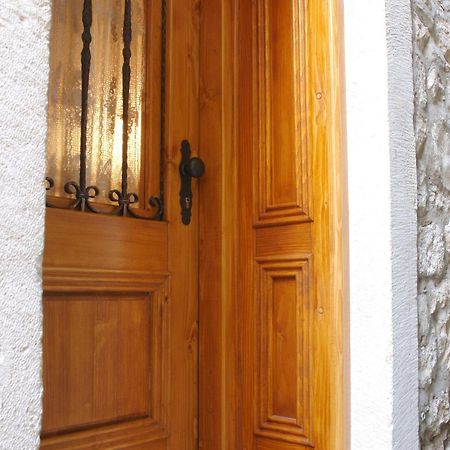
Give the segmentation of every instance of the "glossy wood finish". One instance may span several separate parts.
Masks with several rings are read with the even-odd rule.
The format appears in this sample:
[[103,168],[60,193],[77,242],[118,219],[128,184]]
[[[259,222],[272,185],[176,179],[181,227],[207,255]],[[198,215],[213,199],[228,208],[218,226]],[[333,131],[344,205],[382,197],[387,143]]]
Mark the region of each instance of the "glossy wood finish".
[[238,66],[237,140],[239,209],[238,220],[237,270],[239,357],[239,448],[257,450],[307,449],[334,450],[343,449],[345,440],[343,308],[345,296],[345,263],[343,214],[345,190],[343,140],[341,134],[341,66],[338,3],[331,0],[323,2],[306,2],[302,0],[239,0],[236,14]]
[[257,371],[255,391],[256,413],[255,434],[277,441],[298,443],[311,446],[311,424],[313,417],[311,406],[311,352],[312,348],[311,331],[311,261],[308,254],[291,259],[278,256],[279,260],[271,258],[257,260],[256,323],[255,321],[257,354],[256,359]]
[[[196,150],[198,143],[198,15],[197,2],[193,0],[168,0],[167,106],[165,187],[167,222],[154,222],[51,209],[47,210],[44,264],[44,412],[41,449],[95,449],[190,450],[197,449],[198,343],[198,203],[194,205],[193,221],[189,228],[181,224],[178,194],[180,147],[182,139],[188,138]],[[156,101],[148,104],[145,110],[147,126],[145,172],[159,160],[152,157],[158,150],[159,134]],[[160,53],[156,45],[149,45],[150,61],[149,70],[154,72],[159,63]],[[160,1],[150,2],[149,20],[156,25],[160,16]],[[159,83],[147,84],[147,97],[158,100]],[[155,186],[148,184],[143,191],[154,193]]]
[[[144,449],[160,448],[160,441],[167,438],[169,392],[168,385],[162,382],[169,377],[168,357],[170,353],[169,328],[170,313],[167,247],[167,224],[121,218],[98,216],[86,213],[48,209],[46,220],[46,243],[44,259],[44,410],[41,449],[98,448],[116,448],[132,442],[141,442]],[[154,257],[149,257],[149,250],[152,246],[155,250]]]
[[309,185],[310,181],[309,156],[306,143],[305,98],[301,93],[305,92],[306,65],[304,13],[304,1],[284,1],[275,2],[267,0],[257,3],[255,7],[256,22],[255,37],[255,58],[253,68],[257,74],[257,88],[258,104],[256,112],[258,131],[258,154],[254,161],[255,183],[256,222],[260,225],[304,221],[309,221]]
[[200,154],[206,164],[206,173],[200,184],[200,300],[199,382],[199,448],[204,450],[241,449],[238,440],[239,417],[236,400],[237,360],[236,308],[238,299],[236,295],[236,261],[235,257],[237,214],[236,144],[234,135],[235,113],[234,89],[235,67],[234,52],[235,0],[208,0],[202,2],[200,30]]
[[191,225],[187,227],[182,225],[179,200],[180,183],[179,178],[180,146],[182,140],[187,138],[191,144],[194,156],[198,152],[199,134],[199,82],[198,75],[199,53],[199,0],[172,0],[168,5],[169,20],[168,53],[170,57],[168,64],[169,74],[167,96],[168,111],[167,120],[167,168],[166,199],[170,207],[168,211],[168,249],[169,271],[171,275],[171,321],[170,332],[172,343],[170,354],[170,376],[168,384],[171,392],[171,400],[168,411],[171,422],[167,449],[172,450],[186,450],[197,449],[198,443],[198,270],[199,239],[198,234],[198,218],[200,201],[198,193],[198,182],[193,182],[193,213]]
[[[169,2],[169,64],[167,138],[167,175],[168,223],[158,224],[137,221],[87,222],[85,216],[56,217],[62,212],[49,211],[44,276],[46,316],[58,315],[44,337],[54,347],[51,352],[69,354],[74,344],[83,349],[78,364],[94,376],[79,386],[80,396],[66,396],[80,401],[100,378],[121,385],[116,398],[108,382],[99,390],[97,399],[76,417],[66,417],[63,425],[55,415],[49,417],[43,448],[186,450],[279,450],[315,448],[323,450],[342,450],[345,440],[343,310],[345,287],[344,158],[341,132],[341,70],[339,14],[339,1],[305,2],[298,0],[210,0],[202,2],[195,0],[173,0]],[[189,228],[179,226],[178,183],[179,142],[187,136],[208,167],[194,198],[194,222]],[[131,323],[138,339],[130,340],[134,352],[140,352],[148,341],[147,353],[133,362],[121,337]],[[90,303],[82,329],[90,328],[79,340],[72,334],[79,307],[78,302]],[[138,392],[148,391],[147,409],[143,412],[142,395],[124,395],[133,377]],[[83,432],[55,433],[55,423],[59,428],[82,425]],[[146,111],[149,127],[158,128],[155,112]],[[95,235],[104,231],[107,245],[101,245]],[[197,257],[200,249],[200,277],[195,276]],[[92,253],[73,255],[78,245]],[[109,362],[96,368],[97,355]],[[128,368],[113,370],[129,357]],[[156,145],[154,136],[146,138],[147,146]],[[64,339],[55,345],[56,330]],[[62,384],[59,370],[51,375]],[[149,320],[148,335],[144,336],[144,323]],[[145,388],[142,373],[149,375]]]
[[[94,424],[108,423],[130,419],[147,417],[150,391],[147,380],[150,361],[150,337],[149,328],[152,318],[150,310],[151,300],[148,296],[103,294],[90,295],[64,294],[47,295],[44,305],[44,313],[46,324],[43,344],[46,349],[45,358],[46,376],[44,409],[48,412],[45,416],[42,427],[44,435],[75,430]],[[59,409],[54,406],[59,403],[59,395],[65,393],[64,402]]]

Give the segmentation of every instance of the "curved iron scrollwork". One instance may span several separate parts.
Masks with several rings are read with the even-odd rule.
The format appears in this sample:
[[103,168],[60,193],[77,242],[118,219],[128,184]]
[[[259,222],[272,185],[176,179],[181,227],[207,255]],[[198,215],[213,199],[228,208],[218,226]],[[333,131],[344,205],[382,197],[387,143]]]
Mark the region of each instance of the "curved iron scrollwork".
[[[139,199],[137,193],[128,193],[128,148],[129,126],[129,103],[131,68],[130,64],[131,54],[132,26],[131,13],[131,0],[125,0],[123,31],[123,59],[122,74],[123,108],[122,162],[121,189],[114,189],[109,192],[108,197],[110,201],[116,204],[112,210],[99,209],[93,205],[92,200],[99,196],[100,190],[94,185],[87,185],[87,134],[89,81],[91,61],[90,45],[92,40],[91,32],[92,20],[92,0],[84,0],[82,18],[83,27],[82,38],[83,45],[81,56],[82,93],[81,98],[81,129],[79,182],[69,181],[64,186],[64,192],[72,196],[72,202],[68,205],[61,206],[50,202],[47,197],[46,207],[68,209],[151,220],[164,220],[164,205],[163,200],[164,190],[164,162],[165,130],[165,108],[166,46],[166,25],[167,13],[166,0],[162,0],[161,55],[161,93],[160,168],[160,190],[159,197],[151,196],[148,203],[151,208],[156,209],[156,213],[152,216],[143,215],[130,206],[138,203]],[[55,185],[54,179],[46,176],[46,192],[51,191]]]

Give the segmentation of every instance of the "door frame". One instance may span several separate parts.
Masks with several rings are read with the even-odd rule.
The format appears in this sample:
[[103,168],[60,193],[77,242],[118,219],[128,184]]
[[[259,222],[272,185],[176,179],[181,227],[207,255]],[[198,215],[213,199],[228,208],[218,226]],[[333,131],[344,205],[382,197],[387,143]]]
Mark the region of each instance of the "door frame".
[[[237,156],[239,145],[237,132],[239,121],[239,7],[241,0],[209,0],[201,4],[200,21],[200,124],[199,153],[210,170],[205,174],[204,189],[200,186],[199,346],[199,449],[235,450],[242,448],[240,432],[240,411],[241,399],[239,361],[240,348],[239,301],[237,266],[239,251],[237,244],[239,235],[238,218],[239,194]],[[330,388],[334,429],[330,431],[334,450],[347,448],[349,440],[349,401],[348,270],[348,222],[345,123],[343,9],[342,0],[327,0],[309,8],[309,35],[321,37],[308,43],[308,50],[318,56],[308,68],[309,85],[313,91],[315,100],[309,104],[316,118],[310,121],[312,132],[330,150],[326,165],[327,182],[319,198],[328,205],[328,214],[322,225],[321,232],[326,234],[330,244],[326,271],[320,276],[327,281],[328,305],[332,312],[328,317],[329,339],[333,349],[334,385]]]

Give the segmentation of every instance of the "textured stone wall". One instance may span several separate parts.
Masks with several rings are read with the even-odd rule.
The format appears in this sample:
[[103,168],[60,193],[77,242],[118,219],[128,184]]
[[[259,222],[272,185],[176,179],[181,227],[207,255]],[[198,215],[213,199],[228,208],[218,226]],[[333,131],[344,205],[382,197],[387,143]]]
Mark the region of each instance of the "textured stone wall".
[[0,175],[0,450],[25,450],[38,448],[41,408],[41,260],[45,209],[44,204],[43,185],[47,123],[46,116],[48,76],[48,38],[50,14],[50,0],[2,0],[0,4]]
[[420,433],[423,450],[450,449],[450,270],[449,266],[450,238],[450,0],[412,0],[414,31],[415,121],[418,175],[418,219],[419,333]]

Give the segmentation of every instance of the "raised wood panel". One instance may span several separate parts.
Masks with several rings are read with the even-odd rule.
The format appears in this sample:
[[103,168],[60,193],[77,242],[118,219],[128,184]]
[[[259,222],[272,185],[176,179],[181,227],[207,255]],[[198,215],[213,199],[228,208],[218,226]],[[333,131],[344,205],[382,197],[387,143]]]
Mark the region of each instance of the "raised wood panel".
[[128,448],[128,442],[139,442],[142,448],[158,448],[153,442],[167,437],[167,408],[169,391],[167,386],[169,349],[168,323],[170,318],[166,275],[135,273],[122,272],[119,277],[115,271],[44,267],[44,387],[45,391],[41,449],[92,449]]
[[257,355],[258,378],[257,383],[257,398],[259,414],[256,430],[256,435],[265,436],[280,441],[311,445],[310,438],[311,407],[310,402],[311,367],[311,300],[310,277],[310,262],[308,258],[299,260],[258,261],[257,282],[260,287],[257,291],[258,319],[256,335],[258,348]]
[[44,372],[44,387],[46,391],[42,432],[44,436],[137,418],[149,417],[150,411],[150,388],[149,384],[150,350],[151,296],[98,295],[75,295],[46,295],[44,302],[44,315],[45,319],[43,340],[45,349]]
[[255,160],[255,171],[258,175],[255,179],[255,188],[257,193],[256,214],[258,223],[283,222],[295,222],[309,220],[309,165],[308,144],[306,136],[306,116],[305,85],[306,81],[305,58],[305,47],[304,0],[261,0],[256,3],[257,38],[256,71],[258,75],[258,156]]
[[67,434],[47,438],[41,442],[41,448],[47,450],[89,450],[93,449],[104,450],[127,450],[131,449],[148,450],[158,450],[167,449],[167,439],[168,435],[167,430],[163,429],[151,419],[141,419],[130,422],[125,422],[100,428],[95,428],[77,433]]

